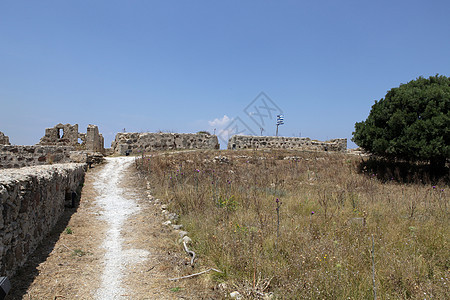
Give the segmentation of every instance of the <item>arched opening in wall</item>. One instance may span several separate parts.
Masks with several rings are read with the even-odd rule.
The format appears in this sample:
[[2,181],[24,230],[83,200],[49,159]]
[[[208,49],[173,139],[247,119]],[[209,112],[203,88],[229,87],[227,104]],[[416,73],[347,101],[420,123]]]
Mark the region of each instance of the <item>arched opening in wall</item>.
[[64,130],[61,128],[59,128],[58,131],[58,139],[59,139],[63,138],[64,134]]
[[83,142],[81,138],[78,138],[78,143],[81,145]]

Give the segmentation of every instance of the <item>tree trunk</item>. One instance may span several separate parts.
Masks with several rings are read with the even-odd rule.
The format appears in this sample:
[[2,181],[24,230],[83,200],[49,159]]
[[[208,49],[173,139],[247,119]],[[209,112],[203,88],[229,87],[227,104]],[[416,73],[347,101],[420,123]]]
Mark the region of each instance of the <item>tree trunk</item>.
[[435,174],[444,174],[442,173],[446,171],[446,158],[444,157],[440,157],[436,158],[430,159],[430,165],[431,171]]

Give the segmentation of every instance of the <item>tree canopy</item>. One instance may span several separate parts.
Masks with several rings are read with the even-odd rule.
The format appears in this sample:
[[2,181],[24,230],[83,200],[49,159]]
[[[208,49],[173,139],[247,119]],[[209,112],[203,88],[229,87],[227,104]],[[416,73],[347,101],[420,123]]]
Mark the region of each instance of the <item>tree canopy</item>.
[[440,165],[445,164],[445,160],[450,158],[450,77],[436,75],[426,78],[421,77],[388,91],[384,98],[375,102],[366,120],[355,124],[355,129],[352,140],[360,147],[374,154],[389,158],[395,158],[413,161],[429,161]]

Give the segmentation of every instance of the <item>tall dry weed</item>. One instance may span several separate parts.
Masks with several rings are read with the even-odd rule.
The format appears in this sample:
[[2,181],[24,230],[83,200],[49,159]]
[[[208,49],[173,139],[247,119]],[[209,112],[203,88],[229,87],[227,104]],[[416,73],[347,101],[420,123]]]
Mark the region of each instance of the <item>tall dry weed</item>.
[[138,162],[138,167],[146,173],[157,196],[166,200],[174,211],[181,215],[181,220],[193,238],[200,263],[219,268],[225,273],[214,275],[214,280],[232,282],[250,297],[256,297],[258,288],[273,292],[279,298],[294,299],[312,298],[327,299],[373,299],[372,264],[372,234],[374,239],[375,283],[378,297],[390,299],[409,298],[449,298],[449,277],[450,255],[449,247],[450,227],[448,208],[449,197],[448,186],[442,183],[434,186],[420,178],[417,182],[398,180],[399,174],[389,173],[390,178],[364,170],[359,158],[342,154],[287,151],[221,151],[217,152],[195,152],[144,156]]

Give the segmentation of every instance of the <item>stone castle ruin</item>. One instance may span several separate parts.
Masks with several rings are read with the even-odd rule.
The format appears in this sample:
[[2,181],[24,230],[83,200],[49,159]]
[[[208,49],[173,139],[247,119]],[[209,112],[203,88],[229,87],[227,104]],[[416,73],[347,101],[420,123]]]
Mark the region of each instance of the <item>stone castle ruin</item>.
[[59,124],[52,128],[46,128],[44,136],[37,145],[31,146],[10,145],[9,138],[0,132],[0,271],[1,275],[13,276],[16,272],[27,260],[39,244],[53,228],[62,215],[68,202],[73,206],[75,199],[81,190],[87,165],[103,158],[104,148],[103,136],[99,134],[98,127],[94,125],[89,125],[85,134],[78,132],[78,125]]
[[101,161],[105,152],[103,136],[99,132],[98,127],[94,125],[88,125],[86,133],[78,133],[78,124],[73,125],[67,124],[59,124],[54,127],[45,129],[45,136],[41,138],[39,143],[33,146],[9,145],[9,138],[2,133],[0,135],[0,169],[17,168],[32,166],[60,163],[68,163],[72,162],[83,163],[97,163]]
[[169,150],[192,149],[218,149],[220,147],[217,136],[205,133],[188,134],[184,133],[118,133],[111,145],[113,152],[122,155],[140,152],[156,150]]
[[103,136],[99,132],[98,127],[94,125],[88,125],[87,129],[87,133],[78,133],[78,124],[73,125],[60,123],[52,128],[46,128],[44,137],[41,138],[39,144],[37,145],[67,146],[72,146],[81,149],[89,151],[104,153],[104,140]]
[[312,140],[309,138],[285,137],[261,136],[234,135],[229,139],[227,147],[229,150],[242,149],[284,149],[299,150],[322,151],[332,151],[345,152],[347,149],[347,139],[333,139],[325,142]]
[[[45,134],[37,145],[31,146],[10,145],[9,138],[0,131],[0,209],[4,212],[0,214],[0,273],[11,277],[24,263],[54,226],[63,213],[68,201],[73,201],[82,186],[85,172],[88,164],[101,161],[105,153],[103,137],[95,125],[88,125],[86,133],[78,133],[78,124],[58,124],[54,127],[45,129]],[[188,134],[184,133],[118,133],[112,145],[112,153],[123,155],[156,150],[209,149],[219,149],[218,136],[205,133]],[[347,139],[336,139],[324,142],[314,141],[308,138],[299,138],[237,135],[230,138],[227,149],[291,149],[317,151],[345,151],[347,147]]]
[[61,123],[52,128],[46,128],[44,137],[41,138],[38,145],[42,145],[65,146],[76,146],[78,143],[78,138],[82,136],[78,132],[78,124],[73,125],[67,124],[63,125]]
[[10,145],[9,138],[10,137],[6,136],[3,132],[0,132],[0,145]]

